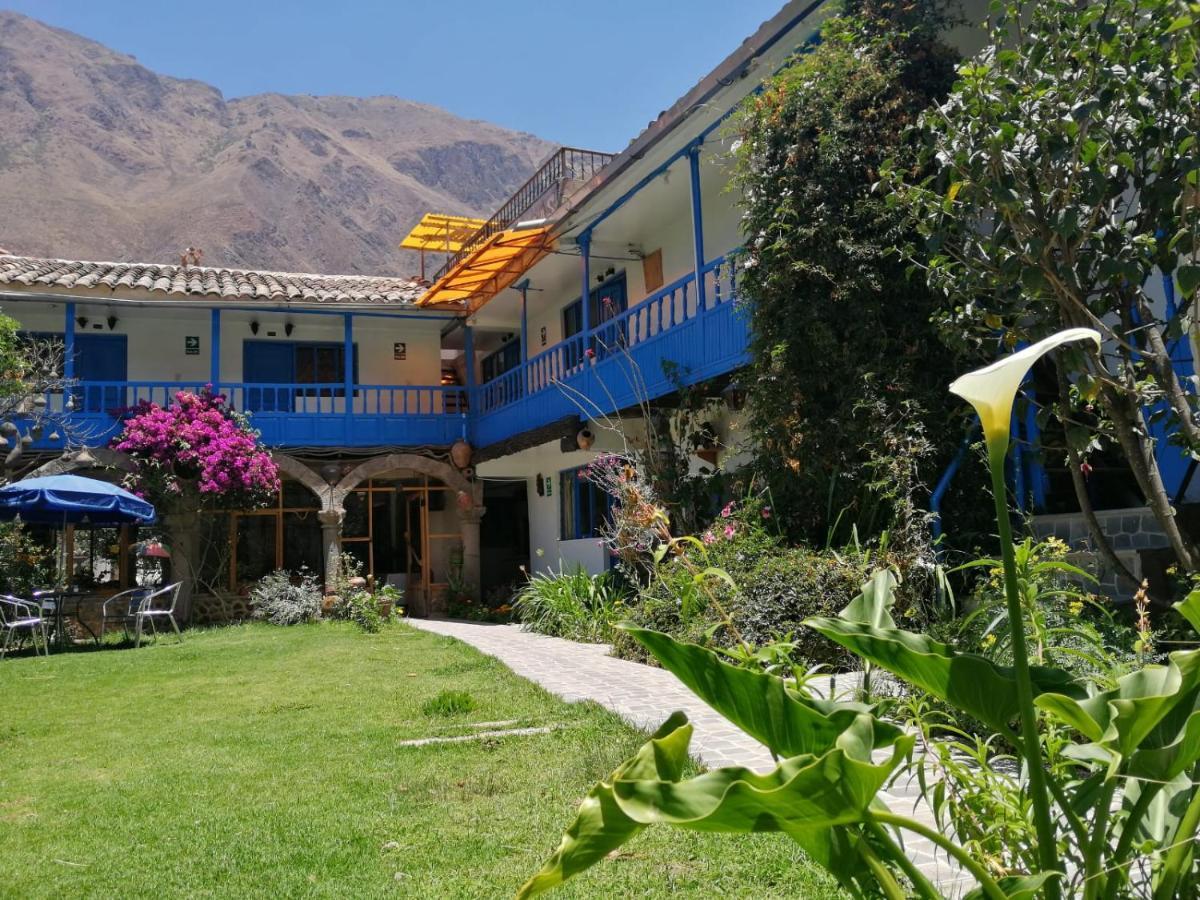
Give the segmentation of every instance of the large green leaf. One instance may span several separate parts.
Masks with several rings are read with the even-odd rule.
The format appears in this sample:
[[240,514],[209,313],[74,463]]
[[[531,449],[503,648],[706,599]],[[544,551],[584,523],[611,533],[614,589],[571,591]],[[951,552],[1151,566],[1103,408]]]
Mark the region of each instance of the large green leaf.
[[[1011,669],[999,666],[982,656],[957,652],[948,646],[925,636],[897,629],[885,629],[858,622],[851,622],[838,618],[818,617],[806,620],[805,624],[860,656],[966,712],[998,730],[1006,730],[1018,714],[1016,682]],[[1035,695],[1050,691],[1073,697],[1085,697],[1084,688],[1060,670],[1033,666],[1031,673]]]
[[1200,632],[1200,590],[1192,590],[1183,600],[1173,604],[1173,608],[1177,610],[1192,626],[1195,631]]
[[608,781],[599,783],[591,789],[581,805],[577,817],[564,835],[557,850],[540,871],[524,884],[518,893],[518,898],[534,897],[556,886],[581,871],[593,865],[639,833],[645,826],[624,815],[613,794],[612,783],[623,777],[642,779],[658,778],[677,782],[687,761],[692,728],[683,714],[678,712],[671,716],[639,750],[637,754],[614,771]]
[[[1035,900],[1045,883],[1053,877],[1056,877],[1056,873],[1041,873],[1036,875],[1026,876],[1009,876],[999,879],[998,886],[1008,900]],[[983,900],[986,896],[982,888],[977,887],[963,897],[963,900]]]
[[1168,665],[1150,665],[1121,678],[1112,690],[1095,692],[1083,699],[1052,693],[1043,694],[1035,701],[1040,708],[1079,731],[1091,741],[1111,752],[1128,758],[1138,751],[1168,750],[1167,754],[1143,755],[1143,763],[1150,767],[1152,759],[1164,767],[1187,766],[1200,749],[1200,732],[1191,732],[1190,720],[1200,694],[1200,651],[1170,653]]
[[[839,739],[870,707],[861,704],[826,701],[803,697],[788,688],[785,681],[779,677],[735,666],[723,661],[716,653],[696,645],[677,641],[665,634],[629,626],[622,626],[653,654],[655,658],[708,704],[744,731],[784,758],[807,753],[819,755],[834,747]],[[872,718],[872,749],[890,746],[903,734],[901,728]]]
[[839,613],[839,617],[848,621],[865,623],[878,628],[896,628],[895,623],[890,613],[895,604],[895,590],[899,581],[890,569],[877,569],[863,586],[861,592]]

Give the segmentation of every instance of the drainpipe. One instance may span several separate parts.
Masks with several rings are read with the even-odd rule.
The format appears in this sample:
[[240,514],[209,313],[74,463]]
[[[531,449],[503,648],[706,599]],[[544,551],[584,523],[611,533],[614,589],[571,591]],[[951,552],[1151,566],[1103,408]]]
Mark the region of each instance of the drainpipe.
[[700,177],[700,157],[702,145],[699,141],[689,146],[688,151],[690,174],[692,216],[693,224],[694,258],[697,305],[697,314],[702,313],[706,307],[704,276],[703,268],[705,264],[701,190]]

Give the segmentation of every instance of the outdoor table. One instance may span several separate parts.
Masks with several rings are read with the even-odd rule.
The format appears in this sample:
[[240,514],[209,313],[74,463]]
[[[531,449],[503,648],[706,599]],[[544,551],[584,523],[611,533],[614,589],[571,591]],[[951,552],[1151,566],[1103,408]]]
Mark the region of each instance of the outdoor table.
[[52,590],[43,592],[36,592],[34,602],[40,605],[47,601],[53,602],[54,606],[53,613],[56,641],[60,649],[64,649],[66,645],[66,630],[67,606],[74,603],[74,618],[84,630],[88,632],[96,643],[100,644],[100,637],[86,622],[80,614],[80,606],[85,599],[89,599],[89,594],[76,590]]

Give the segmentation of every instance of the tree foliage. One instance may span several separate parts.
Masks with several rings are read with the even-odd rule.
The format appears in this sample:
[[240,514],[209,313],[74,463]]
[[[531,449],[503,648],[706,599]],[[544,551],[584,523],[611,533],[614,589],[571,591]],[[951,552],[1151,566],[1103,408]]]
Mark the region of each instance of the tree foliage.
[[[937,39],[938,16],[928,3],[916,3],[899,12],[889,4],[852,7],[857,14],[825,24],[821,40],[747,101],[737,120],[736,185],[744,195],[745,252],[739,282],[751,314],[750,426],[760,447],[760,465],[791,535],[823,541],[840,512],[843,525],[869,529],[875,508],[877,529],[888,526],[888,503],[860,477],[866,466],[906,454],[930,456],[927,429],[949,408],[944,388],[953,363],[928,324],[939,298],[919,280],[910,280],[893,249],[913,236],[903,215],[870,190],[887,158],[915,160],[919,148],[906,132],[926,107],[944,96],[952,84],[955,54]],[[893,485],[889,475],[875,487]]]
[[[1067,350],[1061,363],[1074,372],[1087,364],[1072,397],[1062,396],[1056,414],[1065,427],[1074,475],[1090,453],[1109,443],[1118,443],[1142,491],[1186,567],[1200,564],[1195,550],[1177,528],[1156,462],[1150,426],[1166,418],[1184,452],[1200,454],[1200,432],[1195,393],[1171,363],[1172,345],[1200,332],[1194,300],[1200,275],[1195,256],[1200,243],[1200,153],[1200,74],[1196,67],[1200,6],[1180,0],[1122,0],[1085,4],[1064,0],[994,3],[989,48],[962,68],[951,96],[921,119],[922,155],[916,160],[898,155],[885,170],[880,194],[911,213],[923,239],[909,246],[910,256],[924,268],[929,285],[944,297],[937,321],[950,346],[993,353],[999,335],[1010,347],[1071,325],[1096,328],[1105,338],[1104,352]],[[1178,290],[1174,306],[1161,300],[1160,275],[1173,276]]]

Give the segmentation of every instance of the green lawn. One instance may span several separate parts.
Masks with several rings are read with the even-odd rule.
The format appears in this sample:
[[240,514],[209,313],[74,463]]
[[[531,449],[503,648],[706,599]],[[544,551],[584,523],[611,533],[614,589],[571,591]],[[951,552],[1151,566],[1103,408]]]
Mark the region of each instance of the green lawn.
[[[0,896],[207,897],[327,896],[507,897],[553,848],[590,782],[609,771],[641,742],[639,734],[594,704],[564,704],[463,644],[398,625],[372,637],[340,623],[284,628],[256,625],[191,632],[184,643],[0,660]],[[651,829],[627,846],[624,853],[556,892],[560,897],[833,897],[838,892],[784,837],[706,835]],[[470,733],[469,723],[502,720],[558,729],[544,734],[418,747],[398,746],[406,739]],[[425,702],[446,689],[468,691],[477,706],[466,713],[422,712]]]

